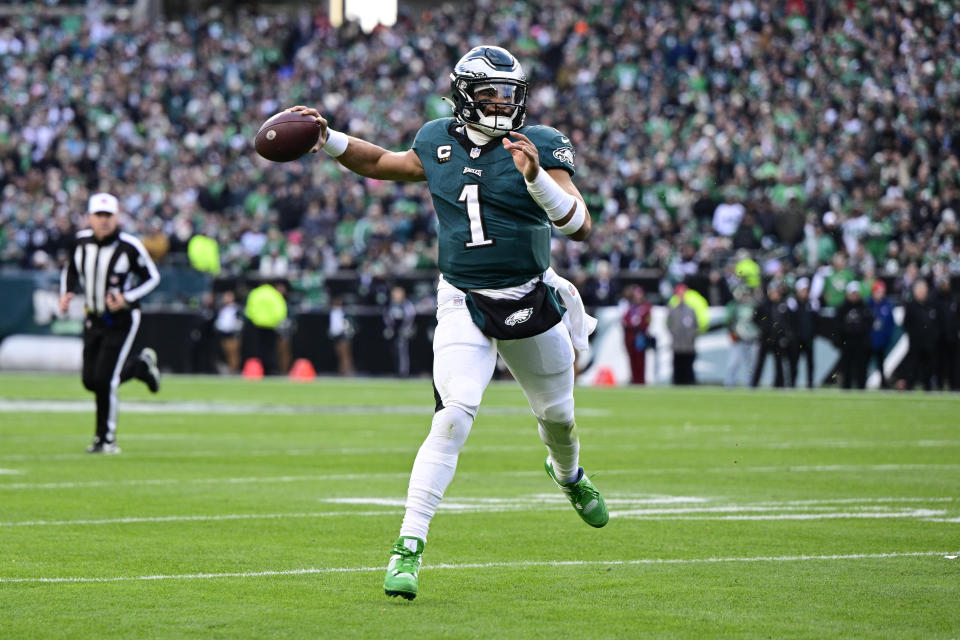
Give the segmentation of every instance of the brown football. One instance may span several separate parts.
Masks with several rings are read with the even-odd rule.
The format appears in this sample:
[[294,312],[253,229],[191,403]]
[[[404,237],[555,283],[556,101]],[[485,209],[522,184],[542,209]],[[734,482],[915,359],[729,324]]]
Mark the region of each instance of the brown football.
[[273,116],[264,122],[257,134],[255,140],[255,148],[258,154],[267,159],[276,162],[288,162],[299,158],[310,151],[318,142],[320,134],[320,127],[313,117],[304,115],[300,112],[290,112],[284,111]]

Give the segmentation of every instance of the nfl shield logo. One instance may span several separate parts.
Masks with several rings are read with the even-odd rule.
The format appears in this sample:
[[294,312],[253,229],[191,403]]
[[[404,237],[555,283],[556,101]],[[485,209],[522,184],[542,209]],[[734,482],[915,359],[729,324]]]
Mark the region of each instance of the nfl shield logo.
[[477,147],[473,147],[470,152],[470,154],[469,154],[472,159],[476,159],[480,155],[481,151],[481,149]]

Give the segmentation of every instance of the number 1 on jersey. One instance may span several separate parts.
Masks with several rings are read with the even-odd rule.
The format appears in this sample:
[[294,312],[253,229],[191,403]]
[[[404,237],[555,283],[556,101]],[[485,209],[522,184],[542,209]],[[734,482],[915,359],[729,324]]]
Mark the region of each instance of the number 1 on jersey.
[[485,226],[482,215],[479,194],[479,184],[465,184],[459,196],[457,201],[466,204],[466,210],[470,225],[471,241],[463,243],[466,248],[473,248],[477,247],[490,246],[495,244],[495,240],[490,238],[485,238]]

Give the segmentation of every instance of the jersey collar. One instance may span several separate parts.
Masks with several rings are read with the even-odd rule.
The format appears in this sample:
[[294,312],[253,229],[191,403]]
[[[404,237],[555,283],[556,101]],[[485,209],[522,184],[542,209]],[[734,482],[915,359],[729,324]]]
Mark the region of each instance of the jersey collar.
[[466,151],[471,158],[475,159],[501,146],[500,138],[494,138],[482,146],[474,143],[469,139],[464,130],[465,125],[455,122],[451,122],[448,128],[448,132]]
[[119,225],[112,233],[106,236],[102,239],[97,239],[95,235],[93,237],[95,242],[100,246],[108,246],[112,244],[118,240],[120,233]]

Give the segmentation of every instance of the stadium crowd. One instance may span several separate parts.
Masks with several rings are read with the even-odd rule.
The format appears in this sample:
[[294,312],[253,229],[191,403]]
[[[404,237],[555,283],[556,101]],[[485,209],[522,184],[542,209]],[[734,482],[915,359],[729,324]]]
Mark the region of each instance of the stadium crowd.
[[[960,272],[960,120],[960,9],[945,1],[694,0],[690,2],[562,0],[516,3],[477,0],[468,12],[454,2],[414,15],[402,10],[396,25],[366,34],[353,22],[334,29],[322,13],[254,15],[211,10],[201,16],[136,25],[128,18],[87,16],[45,17],[39,11],[0,19],[0,51],[3,79],[0,112],[0,264],[48,270],[62,261],[71,230],[83,223],[83,203],[93,190],[117,192],[130,216],[126,227],[140,235],[159,264],[185,264],[186,243],[197,233],[217,239],[225,273],[288,279],[305,292],[333,273],[394,274],[435,267],[434,212],[424,185],[365,181],[321,157],[276,166],[255,156],[250,142],[263,119],[291,104],[317,105],[337,128],[397,149],[408,147],[422,122],[450,114],[440,97],[448,94],[450,65],[469,47],[489,41],[508,47],[521,60],[531,81],[530,121],[553,125],[571,137],[577,151],[577,180],[597,223],[588,243],[555,242],[554,265],[594,287],[625,272],[649,268],[663,275],[660,294],[696,276],[717,287],[711,303],[725,304],[739,279],[734,267],[747,254],[760,265],[764,279],[818,278],[836,286],[816,292],[825,304],[840,307],[846,282],[885,279],[899,300],[920,276],[934,284]],[[619,290],[604,293],[615,303]]]

